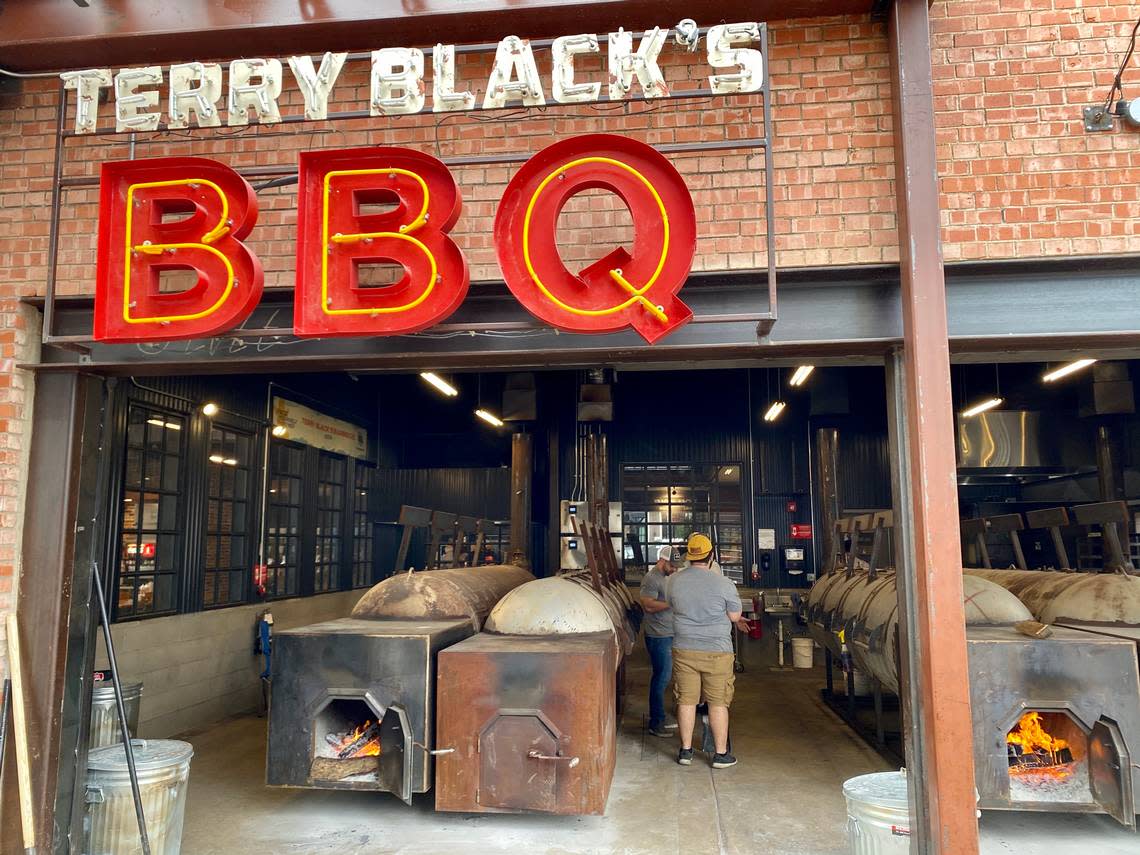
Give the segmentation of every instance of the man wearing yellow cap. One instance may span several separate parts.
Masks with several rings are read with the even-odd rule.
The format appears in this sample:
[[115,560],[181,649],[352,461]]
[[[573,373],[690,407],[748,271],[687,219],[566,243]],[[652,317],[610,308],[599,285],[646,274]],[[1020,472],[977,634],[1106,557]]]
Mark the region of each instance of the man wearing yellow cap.
[[741,604],[735,585],[728,579],[713,570],[713,546],[705,534],[693,533],[688,540],[686,553],[691,566],[669,578],[667,598],[674,620],[673,661],[674,692],[677,704],[678,731],[681,741],[677,763],[691,766],[693,756],[692,741],[697,705],[703,696],[709,707],[709,721],[715,745],[712,767],[719,769],[735,765],[737,760],[728,750],[729,707],[732,700],[735,680],[731,634],[733,625],[741,621]]

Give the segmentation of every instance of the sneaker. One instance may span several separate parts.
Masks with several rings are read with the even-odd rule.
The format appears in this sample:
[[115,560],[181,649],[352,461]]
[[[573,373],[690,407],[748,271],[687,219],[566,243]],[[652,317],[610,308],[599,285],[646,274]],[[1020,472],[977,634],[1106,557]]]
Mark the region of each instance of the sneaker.
[[677,722],[667,722],[662,726],[664,730],[671,732],[676,732],[678,728]]
[[685,766],[691,765],[693,760],[693,748],[680,748],[677,759],[678,764]]
[[657,726],[651,726],[648,728],[648,732],[657,737],[666,738],[670,738],[674,735],[668,728],[662,725]]
[[736,765],[738,761],[731,753],[726,752],[724,753],[718,753],[713,756],[712,767],[715,769],[727,768]]

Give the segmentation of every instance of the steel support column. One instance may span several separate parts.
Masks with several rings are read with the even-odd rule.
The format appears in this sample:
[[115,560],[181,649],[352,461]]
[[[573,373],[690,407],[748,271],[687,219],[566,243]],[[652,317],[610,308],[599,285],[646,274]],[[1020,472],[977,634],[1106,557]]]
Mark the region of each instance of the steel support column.
[[[32,675],[26,696],[37,849],[42,852],[78,852],[81,846],[75,835],[80,828],[82,801],[76,798],[83,781],[94,654],[94,623],[90,606],[91,560],[101,560],[106,544],[103,526],[106,503],[98,488],[100,470],[107,456],[101,447],[105,411],[102,380],[78,374],[71,377],[37,378],[31,435],[35,437],[29,461],[26,521],[17,604],[25,673]],[[5,762],[0,840],[19,839],[19,809],[15,794],[15,763]]]
[[899,576],[900,634],[906,751],[913,822],[912,852],[928,855],[975,855],[978,846],[967,657],[965,639],[945,281],[941,251],[928,6],[926,0],[894,0],[889,17],[901,279],[902,350],[894,352],[888,364],[890,418]]
[[533,445],[531,433],[519,432],[512,436],[510,545],[509,554],[509,563],[530,569],[533,469]]
[[838,430],[834,428],[819,428],[816,434],[816,446],[819,492],[820,525],[824,546],[824,553],[821,566],[816,569],[819,576],[836,566],[836,557],[841,551],[841,546],[837,541],[836,525],[840,513],[837,478],[838,470],[838,447],[839,439]]

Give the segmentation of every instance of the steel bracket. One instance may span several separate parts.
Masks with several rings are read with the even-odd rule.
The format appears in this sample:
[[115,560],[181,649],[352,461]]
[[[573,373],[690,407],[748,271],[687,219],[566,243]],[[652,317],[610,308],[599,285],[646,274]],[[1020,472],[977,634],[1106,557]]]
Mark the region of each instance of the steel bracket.
[[1102,106],[1096,106],[1083,108],[1083,116],[1084,130],[1087,132],[1099,132],[1110,131],[1114,129],[1113,114]]

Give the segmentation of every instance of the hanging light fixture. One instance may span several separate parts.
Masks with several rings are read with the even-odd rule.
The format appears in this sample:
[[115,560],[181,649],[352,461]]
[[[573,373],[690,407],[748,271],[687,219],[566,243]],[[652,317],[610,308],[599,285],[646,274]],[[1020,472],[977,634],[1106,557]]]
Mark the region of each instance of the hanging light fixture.
[[1052,382],[1084,369],[1094,364],[1097,360],[1090,358],[1082,358],[1066,364],[1043,375],[1041,379],[1045,382]]
[[220,410],[219,405],[214,402],[205,402],[201,408],[201,412],[208,417],[214,417]]
[[793,387],[799,387],[803,385],[814,370],[814,365],[801,365],[796,368],[789,381],[789,385]]
[[1003,403],[1003,399],[999,397],[993,397],[972,406],[961,413],[962,417],[971,417],[995,408],[999,406]]
[[962,417],[972,417],[997,407],[1003,403],[1003,399],[1000,394],[1000,380],[999,367],[995,362],[995,394],[991,397],[970,406],[961,412]]
[[504,423],[501,419],[488,411],[480,408],[475,410],[475,415],[484,421],[496,427],[502,427]]
[[433,372],[421,372],[420,377],[447,397],[454,397],[459,394],[457,389],[452,385]]
[[283,425],[273,425],[271,432],[273,437],[280,438],[286,436],[287,432],[287,428]]
[[769,422],[774,422],[782,413],[787,405],[782,401],[775,401],[770,406],[763,416],[764,421]]

